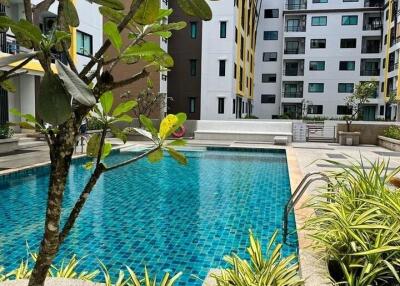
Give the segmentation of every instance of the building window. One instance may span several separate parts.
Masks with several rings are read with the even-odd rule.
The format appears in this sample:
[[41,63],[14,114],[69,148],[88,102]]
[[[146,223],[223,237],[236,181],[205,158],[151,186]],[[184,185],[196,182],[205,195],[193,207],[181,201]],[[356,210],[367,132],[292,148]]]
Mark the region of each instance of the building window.
[[225,21],[221,21],[220,24],[220,38],[226,38],[226,36],[227,22]]
[[327,16],[316,16],[312,17],[311,21],[311,25],[314,26],[326,26],[327,24]]
[[357,25],[358,23],[358,16],[354,15],[350,15],[352,16],[342,16],[342,25]]
[[310,61],[309,70],[312,71],[324,71],[325,69],[325,61]]
[[351,115],[352,113],[352,108],[348,106],[344,105],[338,105],[337,108],[337,115]]
[[226,60],[219,60],[219,76],[225,76],[226,66]]
[[235,43],[237,43],[238,37],[238,31],[236,26],[235,28]]
[[341,93],[353,93],[354,89],[354,83],[339,83],[338,86],[338,92]]
[[234,79],[238,78],[237,77],[237,66],[235,62],[234,64]]
[[313,0],[312,3],[328,3],[328,0]]
[[195,108],[196,98],[194,97],[190,97],[189,100],[189,113],[195,113]]
[[264,104],[271,104],[275,103],[276,96],[273,94],[262,94],[261,97],[261,103]]
[[196,39],[197,37],[197,22],[190,22],[190,35],[191,39]]
[[326,39],[311,39],[310,44],[310,48],[313,49],[319,49],[326,48]]
[[308,91],[311,93],[320,93],[324,92],[324,83],[309,83]]
[[262,74],[262,82],[265,83],[275,83],[276,81],[276,74]]
[[196,76],[197,70],[197,60],[195,59],[191,59],[190,62],[190,75],[192,76]]
[[218,113],[220,114],[224,114],[224,98],[218,98]]
[[357,42],[355,38],[350,38],[346,39],[341,39],[340,44],[340,48],[356,48],[356,42]]
[[239,88],[241,92],[243,89],[243,69],[244,68],[240,67],[239,74]]
[[265,40],[278,40],[278,31],[264,31],[263,38]]
[[233,99],[233,103],[232,108],[233,106],[232,111],[232,113],[235,114],[236,112],[236,101],[237,100]]
[[264,18],[278,18],[279,16],[279,9],[265,9],[264,12]]
[[307,113],[310,114],[322,114],[323,112],[323,105],[308,105],[307,109]]
[[244,58],[244,40],[243,36],[241,36],[241,40],[240,53],[241,60],[245,59]]
[[340,61],[339,64],[339,70],[344,71],[354,71],[355,69],[355,61]]
[[85,56],[89,56],[92,55],[93,51],[93,40],[92,36],[88,34],[81,31],[77,31],[76,38],[77,36],[77,54]]
[[380,105],[380,111],[379,113],[382,117],[384,114],[385,106],[384,105]]
[[277,61],[277,52],[263,52],[263,60],[264,62],[273,61]]

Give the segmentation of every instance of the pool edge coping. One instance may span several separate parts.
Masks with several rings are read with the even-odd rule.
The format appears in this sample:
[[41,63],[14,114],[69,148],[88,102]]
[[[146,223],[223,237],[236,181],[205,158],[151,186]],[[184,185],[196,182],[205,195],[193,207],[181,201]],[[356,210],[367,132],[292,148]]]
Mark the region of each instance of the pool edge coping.
[[[329,275],[326,264],[324,262],[315,251],[310,248],[311,241],[308,237],[309,233],[303,228],[306,220],[311,217],[314,213],[313,209],[302,207],[309,197],[308,195],[303,195],[300,199],[298,204],[294,209],[295,220],[298,238],[300,273],[303,279],[305,279],[304,286],[315,286],[332,285],[329,279]],[[291,189],[291,193],[293,194],[302,179],[304,175],[299,166],[297,158],[292,146],[289,146],[285,148],[286,150],[286,157],[290,183]]]

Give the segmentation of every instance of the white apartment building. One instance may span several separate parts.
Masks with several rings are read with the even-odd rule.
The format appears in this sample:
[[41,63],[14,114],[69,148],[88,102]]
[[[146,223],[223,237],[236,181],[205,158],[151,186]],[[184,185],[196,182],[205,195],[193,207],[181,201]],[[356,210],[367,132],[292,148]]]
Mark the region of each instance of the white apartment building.
[[348,113],[345,103],[345,98],[352,94],[355,83],[372,80],[379,81],[379,89],[376,94],[363,109],[363,119],[370,120],[385,118],[386,108],[383,83],[385,79],[384,64],[386,46],[384,42],[386,28],[384,21],[384,0],[314,0],[310,1],[300,0],[278,0],[276,1],[263,1],[257,35],[255,74],[254,115],[260,118],[274,118],[284,115],[293,118],[322,116],[332,118],[340,118]]
[[[89,61],[93,51],[95,51],[103,44],[103,36],[102,31],[103,21],[102,16],[98,10],[98,6],[87,1],[80,0],[75,2],[80,20],[80,26],[72,31],[72,44],[71,55],[75,61],[78,69],[82,69],[85,64]],[[23,68],[27,73],[14,78],[13,80],[16,87],[16,93],[10,93],[0,88],[0,125],[9,121],[18,123],[18,119],[8,112],[11,108],[15,108],[23,113],[36,114],[35,105],[40,78],[43,74],[40,64],[35,59]],[[16,41],[11,31],[0,33],[0,56],[5,56],[9,54],[15,54],[25,50],[25,48],[19,45]],[[25,19],[23,4],[21,1],[14,0],[10,0],[8,6],[0,5],[0,13],[8,15],[14,20]],[[48,11],[43,12],[39,18],[39,26],[43,33],[48,33],[51,29],[56,17],[58,2],[55,2]],[[33,6],[41,1],[40,0],[32,0]],[[10,69],[11,67],[4,67],[4,69]]]

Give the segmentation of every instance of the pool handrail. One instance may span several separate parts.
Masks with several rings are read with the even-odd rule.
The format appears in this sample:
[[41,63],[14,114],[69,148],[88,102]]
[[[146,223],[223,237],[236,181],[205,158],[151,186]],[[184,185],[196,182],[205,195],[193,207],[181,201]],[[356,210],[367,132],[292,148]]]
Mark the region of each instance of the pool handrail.
[[[311,184],[317,181],[324,181],[330,186],[331,182],[326,174],[322,172],[311,172],[306,174],[301,181],[294,191],[286,204],[284,209],[283,222],[283,242],[287,245],[288,227],[288,218],[290,213],[298,202],[304,193]],[[320,177],[309,178],[315,176],[317,175]]]

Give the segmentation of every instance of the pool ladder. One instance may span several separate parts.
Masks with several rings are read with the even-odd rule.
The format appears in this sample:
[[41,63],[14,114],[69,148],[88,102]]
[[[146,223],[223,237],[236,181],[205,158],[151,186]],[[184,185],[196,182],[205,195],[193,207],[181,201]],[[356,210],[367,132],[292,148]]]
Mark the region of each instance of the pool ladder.
[[289,199],[285,206],[283,220],[283,242],[287,245],[288,229],[288,221],[290,212],[292,211],[309,186],[313,183],[317,181],[322,181],[326,182],[330,187],[331,183],[327,175],[321,172],[311,172],[306,174],[293,193]]

